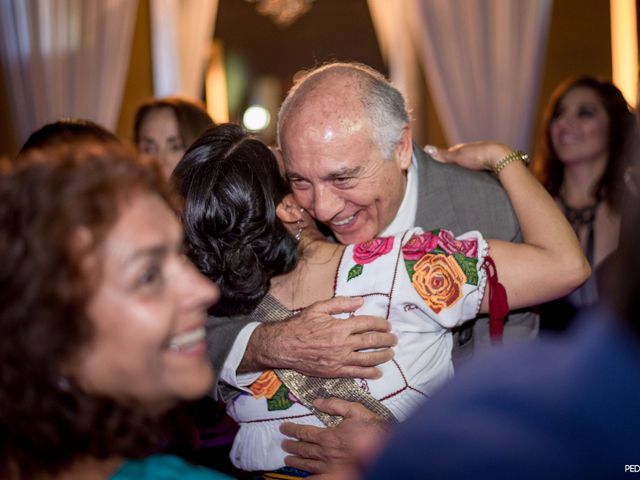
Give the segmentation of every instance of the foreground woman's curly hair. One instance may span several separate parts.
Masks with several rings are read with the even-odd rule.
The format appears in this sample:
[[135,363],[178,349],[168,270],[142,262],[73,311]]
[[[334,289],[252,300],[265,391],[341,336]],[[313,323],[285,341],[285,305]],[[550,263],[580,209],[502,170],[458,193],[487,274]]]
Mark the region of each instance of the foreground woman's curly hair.
[[276,207],[290,190],[289,185],[279,173],[277,161],[270,149],[258,139],[252,137],[238,125],[222,124],[205,132],[189,149],[172,174],[172,181],[184,200],[182,218],[190,257],[203,274],[219,285],[222,299],[211,309],[213,314],[229,316],[251,312],[268,291],[271,277],[291,271],[297,262],[297,248],[296,243],[276,215]]
[[[86,307],[100,279],[100,260],[96,272],[81,267],[87,255],[97,253],[129,197],[139,192],[152,192],[169,201],[169,195],[160,173],[144,163],[123,146],[116,143],[79,142],[73,145],[33,151],[10,170],[0,174],[0,360],[0,478],[35,478],[42,474],[56,474],[80,458],[91,457],[101,459],[118,455],[133,458],[147,453],[158,441],[157,423],[132,405],[125,407],[108,398],[87,394],[71,379],[64,376],[64,366],[73,364],[77,354],[92,338],[94,332]],[[90,245],[80,248],[74,241],[79,231],[90,234]]]

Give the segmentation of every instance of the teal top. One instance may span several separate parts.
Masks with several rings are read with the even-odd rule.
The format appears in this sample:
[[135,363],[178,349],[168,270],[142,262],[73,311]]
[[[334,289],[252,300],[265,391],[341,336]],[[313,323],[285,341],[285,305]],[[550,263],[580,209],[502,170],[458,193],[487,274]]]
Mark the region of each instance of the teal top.
[[153,455],[140,460],[130,460],[123,463],[117,471],[109,479],[114,480],[213,480],[223,480],[232,478],[223,474],[207,468],[199,466],[195,466],[187,463],[179,457],[171,455]]

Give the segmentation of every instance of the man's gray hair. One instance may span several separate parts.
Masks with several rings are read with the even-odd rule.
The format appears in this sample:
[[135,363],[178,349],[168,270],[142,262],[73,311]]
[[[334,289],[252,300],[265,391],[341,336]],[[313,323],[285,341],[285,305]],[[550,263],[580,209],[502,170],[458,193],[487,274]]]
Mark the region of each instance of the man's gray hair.
[[324,81],[333,76],[342,76],[349,77],[355,81],[357,88],[355,92],[368,115],[374,139],[385,159],[391,159],[401,139],[403,130],[409,124],[410,119],[405,100],[403,96],[381,73],[366,65],[353,62],[334,62],[319,67],[309,71],[299,77],[290,90],[281,106],[278,117],[277,136],[278,145],[281,145],[281,134],[291,112],[305,101],[305,97]]

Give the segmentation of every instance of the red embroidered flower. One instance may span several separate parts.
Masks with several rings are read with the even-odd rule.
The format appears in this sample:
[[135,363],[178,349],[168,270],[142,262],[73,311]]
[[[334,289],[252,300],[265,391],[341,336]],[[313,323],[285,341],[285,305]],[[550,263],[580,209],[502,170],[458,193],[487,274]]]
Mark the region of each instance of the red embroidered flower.
[[425,233],[413,235],[409,240],[402,248],[403,255],[405,260],[418,260],[426,253],[427,253],[437,247],[438,241],[438,237],[430,232],[423,232]]
[[425,254],[414,266],[414,274],[412,280],[415,289],[425,301],[426,304],[436,313],[456,303],[462,296],[462,288],[466,280],[466,276],[458,264],[452,256],[441,254]]
[[467,257],[473,258],[477,257],[478,247],[477,239],[459,240],[454,237],[452,233],[446,230],[440,230],[438,234],[438,246],[441,248],[447,253],[451,254],[456,253],[460,253]]
[[355,262],[361,265],[373,262],[373,261],[392,250],[393,246],[394,237],[381,237],[365,242],[356,245],[353,251],[353,258]]

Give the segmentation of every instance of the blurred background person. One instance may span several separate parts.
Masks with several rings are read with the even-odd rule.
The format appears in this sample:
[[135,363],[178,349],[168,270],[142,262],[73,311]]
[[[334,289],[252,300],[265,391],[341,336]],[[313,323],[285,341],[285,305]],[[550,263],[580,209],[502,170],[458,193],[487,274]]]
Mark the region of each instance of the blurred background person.
[[41,150],[65,146],[70,146],[82,142],[113,143],[119,143],[122,141],[116,135],[100,125],[90,120],[79,118],[64,118],[47,124],[32,132],[23,145],[17,155],[17,162],[22,158],[27,158],[37,149]]
[[224,474],[189,465],[175,456],[154,454],[166,440],[168,415],[179,403],[200,398],[210,390],[214,376],[207,359],[204,326],[208,307],[217,300],[218,290],[182,256],[182,230],[170,205],[170,196],[160,172],[118,143],[93,141],[35,151],[0,176],[0,284],[0,477],[10,479],[45,478],[120,479],[182,478],[189,479],[222,479]]
[[[535,159],[532,167],[535,174],[555,199],[576,232],[588,260],[595,272],[603,260],[617,248],[620,226],[620,201],[623,188],[623,177],[628,150],[633,144],[637,136],[636,119],[620,90],[611,83],[588,76],[580,76],[567,80],[556,88],[547,107]],[[577,309],[594,304],[598,297],[595,274],[580,287],[565,298],[541,306],[541,327],[545,329],[563,330],[573,317]]]
[[214,126],[214,122],[208,114],[203,104],[195,100],[177,97],[160,98],[152,99],[140,105],[135,115],[134,126],[134,141],[140,151],[150,155],[158,161],[167,179],[188,147],[208,128]]

